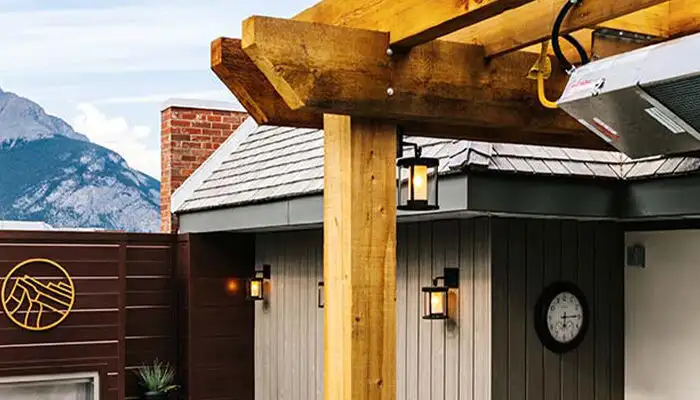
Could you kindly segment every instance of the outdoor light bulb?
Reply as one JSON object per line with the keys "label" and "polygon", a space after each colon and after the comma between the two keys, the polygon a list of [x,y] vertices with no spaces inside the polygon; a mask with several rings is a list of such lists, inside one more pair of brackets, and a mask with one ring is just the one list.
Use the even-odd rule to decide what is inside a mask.
{"label": "outdoor light bulb", "polygon": [[227,293],[231,294],[236,293],[236,292],[238,289],[238,284],[236,280],[234,279],[228,279],[226,282],[226,289]]}
{"label": "outdoor light bulb", "polygon": [[261,297],[261,288],[262,282],[258,280],[252,280],[250,284],[250,296],[256,298]]}
{"label": "outdoor light bulb", "polygon": [[413,175],[412,182],[413,188],[414,200],[428,200],[427,175],[427,166],[421,165],[415,165],[413,171]]}
{"label": "outdoor light bulb", "polygon": [[445,312],[444,303],[444,292],[434,292],[430,294],[431,298],[431,308],[432,314],[442,314]]}

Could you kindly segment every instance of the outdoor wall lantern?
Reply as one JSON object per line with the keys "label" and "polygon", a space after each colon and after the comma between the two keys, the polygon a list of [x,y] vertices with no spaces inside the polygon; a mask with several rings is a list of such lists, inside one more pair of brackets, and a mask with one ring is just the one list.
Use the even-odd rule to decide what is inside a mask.
{"label": "outdoor wall lantern", "polygon": [[318,307],[320,308],[324,308],[325,303],[324,292],[324,283],[325,282],[321,281],[318,284]]}
{"label": "outdoor wall lantern", "polygon": [[[423,319],[432,320],[441,320],[448,319],[450,315],[448,296],[449,289],[457,289],[459,286],[459,268],[445,268],[444,272],[444,276],[434,278],[430,287],[423,287],[422,289],[424,300],[424,312]],[[443,286],[438,286],[440,280],[443,280]]]}
{"label": "outdoor wall lantern", "polygon": [[270,279],[271,273],[271,266],[266,264],[262,266],[262,270],[256,270],[254,277],[248,280],[247,289],[247,300],[254,301],[259,301],[264,300],[265,296],[265,281]]}
{"label": "outdoor wall lantern", "polygon": [[[397,192],[398,192],[397,205],[398,210],[413,211],[426,211],[439,209],[438,200],[438,174],[439,160],[435,158],[421,157],[421,147],[414,143],[404,141],[403,127],[398,127],[398,134],[397,163],[398,169]],[[414,147],[414,157],[403,157],[403,149],[406,147]]]}

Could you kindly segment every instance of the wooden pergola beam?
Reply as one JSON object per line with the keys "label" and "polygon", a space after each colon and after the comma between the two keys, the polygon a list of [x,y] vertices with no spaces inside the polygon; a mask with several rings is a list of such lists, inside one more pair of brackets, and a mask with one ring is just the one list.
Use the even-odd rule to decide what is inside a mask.
{"label": "wooden pergola beam", "polygon": [[[541,0],[524,5],[516,10],[509,11],[471,27],[466,28],[444,37],[445,40],[466,43],[477,43],[484,46],[486,56],[493,57],[524,48],[548,39],[551,35],[554,21],[564,3],[564,0]],[[581,5],[574,8],[562,26],[561,34],[569,33],[582,29],[592,27],[637,11],[663,3],[668,0],[585,0]]]}
{"label": "wooden pergola beam", "polygon": [[694,0],[670,0],[668,5],[669,11],[669,36],[673,37],[700,32],[700,1]]}
{"label": "wooden pergola beam", "polygon": [[667,37],[669,34],[669,21],[670,2],[666,2],[644,9],[643,9],[624,16],[606,21],[597,25],[597,27],[601,27],[648,35],[658,37]]}
{"label": "wooden pergola beam", "polygon": [[217,76],[237,98],[242,105],[259,124],[280,125],[303,127],[318,128],[322,126],[322,115],[303,111],[292,111],[265,76],[242,50],[241,41],[237,39],[220,38],[211,42],[211,68]]}
{"label": "wooden pergola beam", "polygon": [[[252,17],[244,22],[242,46],[244,51],[258,67],[292,110],[316,113],[331,113],[419,123],[519,129],[562,135],[587,131],[562,111],[545,109],[538,103],[535,82],[524,77],[538,56],[528,53],[517,53],[484,63],[483,47],[439,41],[416,47],[407,55],[388,57],[385,52],[389,37],[386,33],[263,17]],[[552,89],[551,98],[557,97],[567,81],[565,74],[557,71],[547,83]],[[387,88],[392,88],[392,96],[387,93]]]}
{"label": "wooden pergola beam", "polygon": [[[323,114],[300,110],[293,110],[288,106],[269,81],[242,50],[238,39],[220,38],[212,42],[212,68],[218,76],[239,100],[255,120],[260,124],[301,127],[323,129]],[[405,125],[410,134],[458,139],[488,141],[508,143],[535,143],[543,145],[573,147],[592,149],[610,149],[605,142],[584,131],[576,133],[540,132],[531,130],[527,127],[499,128],[490,128],[481,126],[459,125],[450,125],[439,121],[427,122],[414,122]],[[384,119],[397,124],[403,121]]]}
{"label": "wooden pergola beam", "polygon": [[398,0],[324,0],[294,17],[296,21],[322,23],[340,26],[380,31],[389,33],[391,46],[398,48],[408,48],[425,43],[465,27],[470,26],[506,11],[534,1],[533,0]]}

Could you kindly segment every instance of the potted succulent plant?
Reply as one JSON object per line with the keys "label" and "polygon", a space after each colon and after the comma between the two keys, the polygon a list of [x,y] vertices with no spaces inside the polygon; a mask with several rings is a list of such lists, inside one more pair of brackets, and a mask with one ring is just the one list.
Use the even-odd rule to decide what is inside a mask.
{"label": "potted succulent plant", "polygon": [[163,400],[167,399],[168,393],[177,389],[179,386],[174,384],[175,372],[173,368],[166,362],[156,359],[151,365],[144,365],[135,371],[139,378],[140,384],[144,390],[143,397],[144,400]]}

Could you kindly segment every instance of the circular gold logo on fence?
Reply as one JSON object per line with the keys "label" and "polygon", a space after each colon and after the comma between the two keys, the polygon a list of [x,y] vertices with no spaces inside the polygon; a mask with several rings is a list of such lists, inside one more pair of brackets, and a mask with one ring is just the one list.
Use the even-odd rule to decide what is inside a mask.
{"label": "circular gold logo on fence", "polygon": [[16,265],[6,276],[2,285],[1,300],[5,315],[15,324],[24,329],[32,331],[44,331],[55,327],[65,320],[74,305],[75,291],[73,282],[67,271],[59,264],[49,259],[28,259]]}

